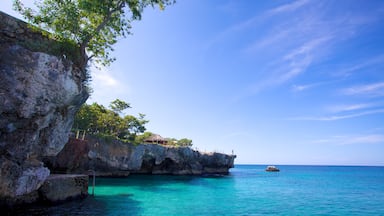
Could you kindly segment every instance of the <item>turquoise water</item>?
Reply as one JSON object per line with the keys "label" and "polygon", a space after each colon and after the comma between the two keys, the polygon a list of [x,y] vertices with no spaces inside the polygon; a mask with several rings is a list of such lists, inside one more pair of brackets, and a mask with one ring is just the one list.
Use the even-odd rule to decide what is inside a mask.
{"label": "turquoise water", "polygon": [[38,215],[344,215],[384,215],[384,167],[357,167],[335,166],[279,166],[281,173],[270,173],[263,171],[266,166],[248,165],[237,165],[228,176],[214,177],[164,176],[131,176],[127,178],[96,178],[95,197],[90,197],[85,200],[72,202],[49,208],[37,207],[19,212],[19,214]]}

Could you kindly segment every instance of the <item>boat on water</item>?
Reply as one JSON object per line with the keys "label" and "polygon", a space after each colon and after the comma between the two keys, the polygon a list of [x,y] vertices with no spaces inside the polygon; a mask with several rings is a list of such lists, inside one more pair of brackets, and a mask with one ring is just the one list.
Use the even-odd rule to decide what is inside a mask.
{"label": "boat on water", "polygon": [[269,172],[279,172],[280,170],[275,166],[267,166],[266,171]]}

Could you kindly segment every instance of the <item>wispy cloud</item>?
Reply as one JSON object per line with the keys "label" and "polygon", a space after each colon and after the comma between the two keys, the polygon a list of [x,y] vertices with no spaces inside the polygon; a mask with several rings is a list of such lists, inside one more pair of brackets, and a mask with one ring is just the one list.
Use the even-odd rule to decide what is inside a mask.
{"label": "wispy cloud", "polygon": [[[316,16],[304,13],[304,16],[301,12],[302,19],[287,18],[285,21],[280,22],[271,28],[272,29],[263,36],[256,39],[254,43],[252,43],[243,50],[250,55],[253,53],[263,53],[263,57],[257,56],[257,58],[265,58],[270,64],[261,75],[261,79],[254,83],[252,88],[258,90],[253,92],[253,94],[267,87],[271,87],[283,84],[306,72],[309,67],[316,61],[319,61],[320,57],[330,45],[330,41],[333,39],[333,35],[325,31],[316,24],[320,18]],[[298,5],[304,7],[308,3],[305,1],[297,1],[301,3],[290,9],[299,9]],[[290,7],[283,7],[275,11],[284,11],[288,12]]]}
{"label": "wispy cloud", "polygon": [[113,77],[111,73],[106,70],[106,68],[97,69],[93,68],[92,70],[92,74],[93,80],[96,84],[97,82],[97,86],[107,87],[114,88],[112,87],[117,87],[119,84],[118,80]]}
{"label": "wispy cloud", "polygon": [[303,116],[288,118],[288,120],[297,121],[333,121],[347,119],[360,117],[370,115],[379,114],[384,113],[384,109],[373,109],[375,110],[371,110],[356,112],[348,114],[342,114],[326,116]]}
{"label": "wispy cloud", "polygon": [[[264,79],[262,79],[253,84],[251,88],[254,91],[251,93],[256,93],[262,89],[270,87],[279,85],[291,80],[305,72],[308,68],[318,56],[322,49],[327,46],[327,42],[332,38],[326,37],[321,37],[308,40],[304,42],[299,46],[295,46],[289,50],[287,50],[283,53],[278,58],[271,62],[270,66],[265,70]],[[310,86],[300,86],[301,90]]]}
{"label": "wispy cloud", "polygon": [[384,135],[380,134],[369,134],[365,135],[349,135],[333,136],[325,139],[321,139],[312,141],[312,143],[325,144],[347,145],[358,144],[377,144],[384,143]]}
{"label": "wispy cloud", "polygon": [[[242,98],[259,93],[266,89],[283,85],[302,77],[307,77],[308,71],[312,69],[319,71],[318,66],[332,58],[335,53],[340,52],[339,45],[347,40],[357,37],[367,30],[371,24],[383,18],[376,9],[369,13],[359,10],[334,10],[334,4],[329,4],[325,1],[296,0],[256,14],[233,24],[210,40],[206,49],[211,49],[215,46],[225,46],[236,37],[239,54],[235,51],[231,55],[238,56],[246,55],[254,64],[254,71],[247,72],[258,79],[249,79],[239,97]],[[334,80],[335,68],[327,68],[327,71],[320,69],[324,73],[323,77]],[[292,90],[298,92],[316,86],[306,85],[295,85]],[[379,58],[365,63],[366,66],[382,60]],[[353,68],[348,71],[356,70],[360,67],[364,67],[364,63]]]}
{"label": "wispy cloud", "polygon": [[343,69],[339,72],[335,73],[336,76],[342,76],[346,77],[350,76],[355,73],[362,70],[363,69],[373,66],[380,65],[384,64],[384,55],[377,55],[379,56],[374,56],[367,59],[362,60],[358,61],[360,62],[350,66],[348,66],[344,69]]}
{"label": "wispy cloud", "polygon": [[373,104],[365,104],[361,103],[359,104],[337,105],[329,106],[327,109],[334,113],[345,112],[354,111],[369,108],[375,107],[377,105]]}
{"label": "wispy cloud", "polygon": [[327,42],[331,38],[327,36],[327,37],[316,38],[308,41],[303,44],[297,48],[295,48],[288,53],[283,57],[283,61],[287,62],[288,68],[287,72],[281,74],[281,75],[277,80],[281,81],[279,82],[284,82],[293,78],[304,72],[311,63],[315,55],[314,53],[316,49],[318,49]]}
{"label": "wispy cloud", "polygon": [[294,11],[304,6],[305,5],[310,1],[307,0],[297,0],[291,3],[285,4],[272,9],[266,13],[270,14],[274,14],[290,12]]}
{"label": "wispy cloud", "polygon": [[292,12],[299,9],[304,6],[310,2],[309,0],[298,0],[291,3],[285,4],[269,10],[261,14],[258,14],[247,19],[237,23],[228,28],[227,30],[222,33],[227,34],[229,34],[255,27],[255,26],[263,23],[266,22],[272,17],[283,13]]}
{"label": "wispy cloud", "polygon": [[306,85],[293,85],[292,87],[292,91],[296,92],[300,92],[311,88],[314,86],[310,84]]}
{"label": "wispy cloud", "polygon": [[316,83],[306,84],[296,84],[292,85],[291,90],[294,92],[300,92],[310,89],[320,86],[326,85],[331,83],[333,82],[314,82]]}
{"label": "wispy cloud", "polygon": [[360,95],[372,97],[380,96],[384,96],[384,82],[379,82],[377,83],[373,83],[364,85],[360,85],[343,89],[341,91],[342,94],[347,95]]}
{"label": "wispy cloud", "polygon": [[312,52],[317,48],[330,39],[332,38],[328,36],[324,36],[326,37],[315,38],[308,41],[307,41],[303,44],[297,48],[295,48],[283,57],[284,60],[294,60],[303,56],[307,55]]}
{"label": "wispy cloud", "polygon": [[98,103],[104,104],[108,104],[112,101],[118,96],[119,97],[129,94],[129,87],[125,84],[122,83],[119,79],[115,77],[115,74],[108,70],[108,68],[101,66],[94,66],[94,65],[90,67],[92,78],[92,86],[93,92],[90,98],[90,101],[93,101],[93,98],[98,99]]}
{"label": "wispy cloud", "polygon": [[[334,14],[332,10],[327,10],[327,6],[322,2],[300,0],[274,8],[268,11],[263,15],[259,16],[263,22],[271,22],[266,31],[261,29],[262,33],[255,36],[255,40],[242,50],[249,55],[255,55],[256,60],[262,59],[263,62],[268,62],[268,66],[263,68],[258,65],[258,80],[252,84],[253,94],[257,93],[266,88],[281,85],[298,77],[305,74],[312,67],[327,60],[332,53],[337,48],[339,44],[360,34],[368,24],[377,21],[377,13],[373,12],[370,14],[354,14],[342,13]],[[256,29],[264,27],[259,23],[257,23],[254,17],[248,20],[246,27]],[[360,67],[382,61],[381,57],[362,64]],[[302,86],[295,90],[304,90],[306,86]],[[279,19],[274,19],[274,16],[279,16]],[[329,76],[333,73],[328,72]],[[246,28],[242,25],[244,31]],[[358,68],[350,68],[353,70]]]}

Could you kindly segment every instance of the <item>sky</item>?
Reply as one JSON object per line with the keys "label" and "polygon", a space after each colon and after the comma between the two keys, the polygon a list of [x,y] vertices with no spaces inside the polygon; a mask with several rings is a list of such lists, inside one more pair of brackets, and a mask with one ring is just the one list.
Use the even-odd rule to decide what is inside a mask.
{"label": "sky", "polygon": [[[235,164],[377,165],[384,166],[384,0],[320,0],[316,1],[302,0],[262,0],[258,1],[236,0],[179,0],[162,11],[157,8],[149,8],[145,10],[141,21],[133,22],[132,35],[118,40],[113,54],[117,59],[110,67],[98,69],[92,67],[92,86],[94,91],[87,103],[97,102],[106,106],[116,98],[129,102],[133,108],[126,111],[126,115],[144,113],[149,121],[146,129],[165,137],[193,139],[193,147],[201,151],[215,151],[229,154],[233,151],[237,156]],[[0,10],[18,16],[12,11],[11,1],[1,1]]]}

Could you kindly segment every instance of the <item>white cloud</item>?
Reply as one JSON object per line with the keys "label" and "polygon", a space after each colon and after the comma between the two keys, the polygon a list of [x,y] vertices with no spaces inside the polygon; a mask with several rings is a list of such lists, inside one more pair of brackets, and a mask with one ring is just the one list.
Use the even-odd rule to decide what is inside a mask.
{"label": "white cloud", "polygon": [[291,12],[300,8],[307,4],[310,1],[306,0],[295,0],[297,1],[280,6],[270,10],[268,13],[271,14],[276,14],[280,13]]}
{"label": "white cloud", "polygon": [[333,136],[329,138],[316,140],[312,141],[312,143],[325,144],[347,145],[358,144],[383,144],[384,142],[384,135],[380,134],[369,134],[365,135],[349,135]]}
{"label": "white cloud", "polygon": [[233,33],[242,30],[247,30],[245,29],[256,27],[254,26],[264,22],[268,22],[268,19],[276,15],[287,12],[291,12],[300,8],[304,6],[311,1],[308,0],[297,0],[297,1],[283,5],[280,6],[269,10],[264,13],[251,17],[232,26],[222,33],[228,34],[229,33]]}
{"label": "white cloud", "polygon": [[252,52],[264,49],[268,49],[269,48],[280,41],[284,40],[284,38],[286,38],[292,34],[292,29],[290,28],[285,28],[287,29],[283,29],[275,30],[273,34],[270,35],[270,37],[267,37],[261,38],[257,40],[252,43],[247,47],[244,50],[248,53],[252,53]]}
{"label": "white cloud", "polygon": [[348,88],[341,90],[342,94],[347,95],[360,95],[372,97],[379,96],[384,96],[384,82],[377,82],[379,83],[374,83],[365,85],[361,85]]}
{"label": "white cloud", "polygon": [[384,141],[384,135],[373,134],[371,135],[361,136],[351,137],[351,138],[346,140],[340,144],[362,144],[379,143],[383,143]]}
{"label": "white cloud", "polygon": [[343,112],[354,111],[364,109],[371,108],[377,106],[374,104],[369,104],[359,103],[361,104],[357,104],[341,105],[334,105],[327,108],[327,110],[328,110],[335,113]]}
{"label": "white cloud", "polygon": [[287,52],[286,54],[282,55],[278,61],[272,63],[271,69],[268,74],[269,79],[265,79],[261,82],[257,83],[258,87],[255,89],[261,89],[269,86],[273,86],[281,84],[293,79],[306,71],[308,67],[312,64],[313,60],[317,57],[318,53],[321,53],[320,49],[322,49],[325,47],[325,43],[331,38],[328,37],[321,37],[306,41],[297,47],[295,47]]}
{"label": "white cloud", "polygon": [[350,114],[344,114],[328,116],[309,117],[308,116],[298,117],[288,118],[288,120],[297,121],[333,121],[347,119],[360,117],[370,115],[379,114],[384,113],[384,109],[374,109],[376,110],[372,110],[357,112]]}
{"label": "white cloud", "polygon": [[112,76],[113,75],[104,68],[98,71],[96,70],[92,70],[92,76],[93,80],[97,86],[110,87],[112,88],[115,87],[119,86],[119,82]]}
{"label": "white cloud", "polygon": [[[362,14],[358,11],[340,11],[335,14],[328,4],[322,1],[297,0],[279,6],[250,17],[231,26],[216,36],[209,44],[211,49],[217,43],[224,43],[236,35],[246,35],[246,39],[239,42],[239,51],[251,58],[254,58],[255,65],[257,76],[257,80],[251,80],[244,90],[240,97],[246,97],[250,95],[256,94],[266,89],[284,84],[295,79],[300,76],[305,76],[308,70],[331,58],[339,44],[359,35],[366,30],[370,23],[376,22],[382,18],[377,11],[367,14]],[[302,91],[314,86],[297,85],[292,89],[295,91]],[[334,69],[324,72],[325,77],[334,76]]]}
{"label": "white cloud", "polygon": [[306,71],[306,70],[308,67],[312,62],[312,57],[309,55],[305,55],[307,56],[302,56],[302,58],[298,58],[290,61],[289,64],[288,70],[281,74],[280,75],[279,77],[276,77],[276,80],[279,82],[277,83],[282,83],[294,78],[295,77]]}
{"label": "white cloud", "polygon": [[315,82],[317,83],[305,84],[300,85],[296,84],[291,87],[291,90],[294,92],[299,92],[307,90],[313,88],[320,86],[325,85],[332,83],[333,82]]}
{"label": "white cloud", "polygon": [[316,50],[316,48],[320,47],[321,46],[332,38],[333,37],[327,36],[325,36],[323,37],[311,39],[302,44],[300,47],[296,48],[295,48],[283,57],[284,60],[295,60],[302,57],[307,55],[311,53]]}
{"label": "white cloud", "polygon": [[[276,8],[261,16],[264,24],[264,22],[272,22],[267,31],[261,31],[262,35],[255,35],[255,40],[242,50],[249,55],[255,55],[255,59],[263,59],[264,62],[268,62],[268,66],[263,68],[258,69],[259,76],[257,81],[250,87],[257,90],[250,92],[254,94],[265,88],[280,85],[292,80],[301,75],[306,73],[308,69],[316,64],[328,59],[333,55],[332,51],[338,47],[339,43],[352,38],[364,31],[365,27],[369,24],[378,20],[376,11],[366,15],[362,15],[355,11],[353,14],[341,13],[331,19],[329,17],[330,10],[326,10],[326,5],[321,2],[311,1],[301,1],[299,0]],[[249,19],[246,26],[253,29],[262,28],[260,24],[253,19]],[[384,61],[382,57],[378,57],[358,66],[361,67]],[[276,22],[271,15],[272,12],[287,17]],[[310,86],[296,86],[295,91],[302,91]],[[333,71],[328,72],[332,76]],[[351,68],[352,71],[358,68]]]}
{"label": "white cloud", "polygon": [[347,67],[339,72],[335,73],[335,75],[339,76],[343,76],[347,77],[359,71],[368,67],[377,65],[382,64],[384,64],[384,55],[378,55],[380,56],[375,56],[368,59],[366,59],[361,62],[361,60],[357,63],[351,66]]}
{"label": "white cloud", "polygon": [[292,91],[296,92],[300,92],[308,89],[312,87],[312,85],[293,85],[292,87]]}
{"label": "white cloud", "polygon": [[122,98],[130,93],[129,86],[123,83],[116,77],[114,73],[110,71],[106,68],[102,66],[91,66],[92,81],[91,81],[93,92],[91,95],[90,100],[91,102],[95,102],[106,105],[117,98],[124,99]]}

